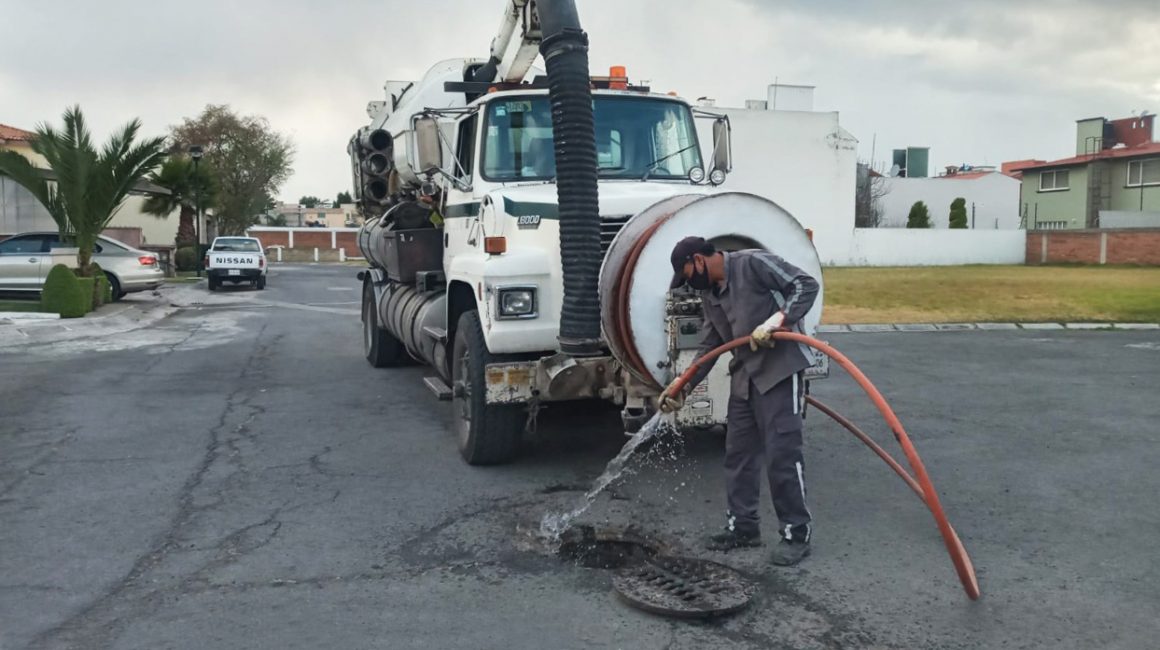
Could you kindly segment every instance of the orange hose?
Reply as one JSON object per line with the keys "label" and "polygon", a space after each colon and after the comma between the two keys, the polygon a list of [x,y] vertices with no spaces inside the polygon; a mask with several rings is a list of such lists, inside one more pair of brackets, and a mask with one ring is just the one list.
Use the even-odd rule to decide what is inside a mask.
{"label": "orange hose", "polygon": [[895,471],[920,499],[926,500],[921,487],[915,479],[887,452],[863,431],[846,418],[812,396],[806,396],[807,403],[811,404],[842,426],[865,444]]}
{"label": "orange hose", "polygon": [[[803,344],[823,352],[849,373],[867,395],[883,417],[901,446],[914,474],[912,480],[916,482],[922,499],[932,513],[963,588],[970,599],[979,599],[980,591],[973,565],[960,539],[946,517],[937,494],[923,463],[899,420],[882,395],[863,373],[850,360],[837,350],[820,340],[796,332],[779,331],[772,334],[775,339]],[[700,366],[728,351],[750,343],[750,336],[744,336],[733,340],[710,351],[698,359],[672,383],[668,391],[680,392],[690,380]],[[909,476],[892,458],[886,462],[906,480]],[[885,460],[890,456],[877,445],[870,446]],[[859,436],[865,442],[869,441],[868,437]]]}

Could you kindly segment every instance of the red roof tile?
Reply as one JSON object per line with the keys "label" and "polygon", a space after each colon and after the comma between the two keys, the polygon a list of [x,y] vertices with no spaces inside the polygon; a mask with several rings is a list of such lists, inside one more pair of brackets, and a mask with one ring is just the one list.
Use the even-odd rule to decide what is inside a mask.
{"label": "red roof tile", "polygon": [[35,138],[35,133],[27,131],[0,123],[0,141],[30,141]]}
{"label": "red roof tile", "polygon": [[972,171],[968,172],[958,172],[954,174],[936,176],[936,178],[949,179],[953,180],[956,179],[975,179],[995,173],[995,171]]}
{"label": "red roof tile", "polygon": [[1021,167],[1021,171],[1043,168],[1085,164],[1094,160],[1125,158],[1160,154],[1160,142],[1152,142],[1136,146],[1106,149],[1094,154],[1081,155],[1063,159],[1038,163]]}

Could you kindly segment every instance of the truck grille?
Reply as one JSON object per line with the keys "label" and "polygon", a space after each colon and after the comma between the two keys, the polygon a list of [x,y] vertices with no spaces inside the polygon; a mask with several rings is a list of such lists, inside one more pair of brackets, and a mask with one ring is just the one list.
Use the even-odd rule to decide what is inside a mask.
{"label": "truck grille", "polygon": [[606,255],[614,238],[633,215],[617,215],[615,216],[605,216],[601,218],[600,232],[601,246],[601,250],[602,254]]}

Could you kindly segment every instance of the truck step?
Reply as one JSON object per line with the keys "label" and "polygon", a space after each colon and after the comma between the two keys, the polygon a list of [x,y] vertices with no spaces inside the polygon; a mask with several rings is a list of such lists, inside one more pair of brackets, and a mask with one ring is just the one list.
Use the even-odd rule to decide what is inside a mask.
{"label": "truck step", "polygon": [[453,392],[449,386],[438,377],[424,377],[423,382],[428,389],[441,401],[451,401]]}
{"label": "truck step", "polygon": [[423,333],[434,340],[439,343],[446,343],[447,337],[447,332],[445,329],[431,326],[424,326],[422,329]]}

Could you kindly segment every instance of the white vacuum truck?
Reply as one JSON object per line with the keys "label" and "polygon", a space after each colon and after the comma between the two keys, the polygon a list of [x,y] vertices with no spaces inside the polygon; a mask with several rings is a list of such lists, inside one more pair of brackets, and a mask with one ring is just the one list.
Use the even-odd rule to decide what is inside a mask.
{"label": "white vacuum truck", "polygon": [[[682,99],[630,84],[623,68],[614,66],[607,77],[591,77],[588,68],[586,34],[581,30],[573,0],[509,0],[488,59],[454,59],[438,63],[418,82],[386,82],[387,99],[368,104],[370,120],[349,142],[356,198],[366,218],[358,243],[371,268],[360,273],[365,355],[375,368],[424,363],[435,373],[423,381],[442,399],[453,401],[460,452],[469,464],[509,461],[518,452],[523,434],[545,402],[603,398],[620,404],[627,429],[634,430],[650,417],[663,385],[690,363],[700,340],[701,306],[695,292],[669,291],[671,246],[683,236],[698,234],[726,249],[766,247],[821,279],[819,259],[803,227],[783,209],[757,196],[717,191],[731,166],[728,118],[696,109]],[[690,427],[724,423],[729,382],[724,362],[688,400],[677,421]],[[704,162],[696,119],[710,120],[713,139]],[[804,324],[810,332],[820,317],[821,297]],[[544,58],[546,75],[532,69],[538,55]]]}

